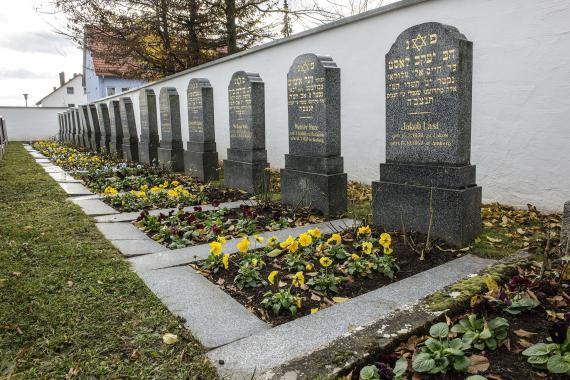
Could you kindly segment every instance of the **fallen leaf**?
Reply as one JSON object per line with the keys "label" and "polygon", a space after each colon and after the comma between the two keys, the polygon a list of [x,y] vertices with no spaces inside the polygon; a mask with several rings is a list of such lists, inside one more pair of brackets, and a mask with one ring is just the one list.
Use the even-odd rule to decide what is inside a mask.
{"label": "fallen leaf", "polygon": [[513,331],[514,333],[515,334],[520,337],[528,337],[538,334],[536,333],[531,332],[521,329]]}
{"label": "fallen leaf", "polygon": [[332,300],[336,303],[342,303],[347,301],[351,299],[350,298],[344,297],[333,297]]}
{"label": "fallen leaf", "polygon": [[521,346],[527,348],[533,345],[531,344],[533,343],[531,343],[524,339],[519,339],[517,343]]}
{"label": "fallen leaf", "polygon": [[168,345],[170,345],[175,344],[178,340],[178,336],[170,333],[167,333],[163,335],[163,342]]}
{"label": "fallen leaf", "polygon": [[475,355],[475,354],[470,356],[471,362],[471,364],[468,369],[468,372],[472,374],[476,374],[481,372],[485,372],[489,368],[490,364],[488,359],[484,356],[480,355]]}
{"label": "fallen leaf", "polygon": [[485,236],[487,240],[493,243],[498,243],[502,242],[502,239],[498,238],[494,238],[489,236]]}

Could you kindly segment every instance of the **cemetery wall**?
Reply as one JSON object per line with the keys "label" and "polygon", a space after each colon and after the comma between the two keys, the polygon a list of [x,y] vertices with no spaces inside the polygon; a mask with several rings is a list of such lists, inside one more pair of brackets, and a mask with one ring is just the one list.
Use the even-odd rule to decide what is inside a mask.
{"label": "cemetery wall", "polygon": [[[376,10],[312,30],[201,66],[145,86],[155,90],[157,103],[160,88],[167,86],[176,88],[180,97],[183,141],[188,141],[186,93],[190,78],[208,78],[212,84],[214,96],[216,142],[220,159],[226,158],[226,150],[229,146],[228,85],[233,72],[243,70],[259,74],[265,83],[266,131],[268,160],[272,167],[282,168],[288,148],[287,103],[287,73],[295,57],[304,53],[330,55],[341,69],[341,89],[342,155],[349,178],[369,183],[379,177],[379,162],[385,162],[385,83],[384,58],[395,39],[404,29],[416,24],[433,21],[456,26],[474,45],[472,136],[471,162],[477,165],[477,181],[483,188],[483,201],[497,201],[520,206],[530,202],[546,210],[560,210],[563,201],[570,196],[570,176],[564,175],[570,165],[568,121],[570,117],[570,38],[570,3],[566,0],[405,0]],[[131,91],[104,100],[117,99],[123,96],[131,96],[136,111],[139,103],[138,91]],[[135,117],[140,134],[140,117],[137,110]]]}
{"label": "cemetery wall", "polygon": [[22,107],[0,106],[0,114],[6,122],[8,136],[11,141],[27,141],[39,139],[46,139],[54,137],[58,134],[58,118],[57,114],[69,109],[65,107]]}

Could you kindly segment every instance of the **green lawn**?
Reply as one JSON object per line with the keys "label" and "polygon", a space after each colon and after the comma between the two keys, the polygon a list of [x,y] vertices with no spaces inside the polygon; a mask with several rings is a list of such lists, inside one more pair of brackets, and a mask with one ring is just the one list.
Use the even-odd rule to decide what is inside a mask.
{"label": "green lawn", "polygon": [[[203,355],[203,348],[130,269],[128,264],[111,244],[98,232],[92,219],[88,217],[76,206],[66,200],[66,195],[18,143],[10,143],[4,160],[0,162],[0,379],[65,378],[119,378],[216,379],[215,371]],[[179,342],[169,347],[161,341],[164,333],[178,334]]]}

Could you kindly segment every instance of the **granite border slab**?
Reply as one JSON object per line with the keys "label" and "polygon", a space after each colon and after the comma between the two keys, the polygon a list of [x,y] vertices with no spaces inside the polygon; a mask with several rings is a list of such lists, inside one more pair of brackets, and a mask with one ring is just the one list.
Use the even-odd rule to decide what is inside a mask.
{"label": "granite border slab", "polygon": [[67,199],[81,207],[84,213],[90,216],[99,217],[97,216],[107,215],[118,214],[118,211],[113,208],[102,201],[96,198],[86,198],[90,196],[84,197],[72,197]]}

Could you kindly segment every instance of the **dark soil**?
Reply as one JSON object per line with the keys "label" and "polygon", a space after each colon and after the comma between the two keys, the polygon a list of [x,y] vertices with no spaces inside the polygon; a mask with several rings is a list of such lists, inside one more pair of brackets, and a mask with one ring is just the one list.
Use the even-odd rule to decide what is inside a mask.
{"label": "dark soil", "polygon": [[[272,312],[262,307],[263,294],[270,290],[275,291],[279,290],[278,284],[255,288],[238,289],[233,282],[238,270],[238,266],[231,262],[228,270],[224,270],[214,274],[205,274],[208,279],[217,285],[254,313],[260,318],[273,325],[279,325],[309,314],[312,308],[325,308],[334,304],[332,297],[340,297],[353,298],[445,263],[458,257],[457,253],[441,252],[437,248],[427,255],[423,261],[419,260],[418,254],[411,250],[409,246],[404,243],[402,237],[392,233],[392,247],[400,269],[395,275],[393,280],[375,271],[368,277],[348,277],[348,281],[342,283],[339,287],[339,293],[330,293],[326,296],[314,290],[308,290],[294,289],[302,298],[302,307],[295,316],[282,312],[279,316],[275,316]],[[262,278],[266,279],[271,272],[276,270],[282,273],[288,270],[284,264],[283,254],[274,259],[266,258],[266,265],[260,272]],[[357,250],[349,244],[354,235],[350,230],[342,234],[343,241],[351,253]],[[425,241],[425,237],[418,234],[413,235],[414,241]],[[305,273],[306,282],[310,279],[310,273]],[[343,274],[334,273],[338,276],[347,276]],[[437,243],[440,248],[446,245]],[[292,276],[296,271],[289,271]]]}

